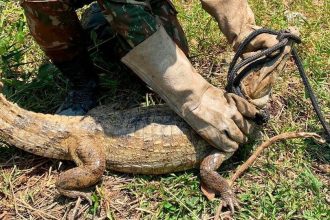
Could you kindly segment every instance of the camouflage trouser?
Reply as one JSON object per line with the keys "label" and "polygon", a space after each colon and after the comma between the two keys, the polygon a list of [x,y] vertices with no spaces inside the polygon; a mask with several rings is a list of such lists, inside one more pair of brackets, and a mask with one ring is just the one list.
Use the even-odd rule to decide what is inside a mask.
{"label": "camouflage trouser", "polygon": [[[86,34],[82,27],[75,10],[82,6],[93,2],[93,0],[22,0],[21,4],[24,9],[31,33],[41,48],[53,62],[58,63],[68,61],[80,54],[86,52]],[[168,33],[181,49],[188,55],[188,48],[186,39],[183,31],[176,17],[177,13],[169,0],[154,0],[148,1],[126,0],[98,0],[101,9],[113,32],[120,36],[123,40],[121,51],[127,52],[146,39],[155,32],[160,24],[164,26]],[[125,54],[118,54],[119,57]]]}

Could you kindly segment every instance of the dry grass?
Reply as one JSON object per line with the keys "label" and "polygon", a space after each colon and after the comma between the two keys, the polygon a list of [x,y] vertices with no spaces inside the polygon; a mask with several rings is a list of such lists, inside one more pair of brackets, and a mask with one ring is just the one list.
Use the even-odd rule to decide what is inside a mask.
{"label": "dry grass", "polygon": [[[198,173],[193,171],[156,177],[125,175],[107,172],[102,181],[93,190],[93,205],[89,206],[85,201],[77,205],[75,200],[64,198],[57,193],[54,184],[59,173],[73,166],[71,162],[61,162],[38,157],[4,145],[0,147],[0,219],[67,219],[75,213],[77,219],[213,219],[220,199],[210,202],[205,199],[199,190],[199,180]],[[330,145],[319,145],[312,141],[295,140],[278,144],[266,151],[237,183],[235,189],[243,208],[233,216],[237,219],[329,219],[330,157]],[[0,55],[1,77],[7,86],[6,94],[10,99],[31,110],[46,112],[53,112],[63,99],[67,84],[50,64],[43,65],[43,69],[37,71],[38,66],[44,62],[45,58],[37,47],[28,35],[25,23],[19,29],[20,21],[24,21],[21,10],[16,3],[5,1],[0,3]],[[279,29],[292,25],[298,26],[305,43],[299,49],[304,59],[304,64],[309,75],[313,79],[312,84],[321,100],[322,107],[328,120],[330,116],[330,81],[329,77],[330,63],[330,30],[329,1],[273,1],[253,0],[251,3],[257,16],[259,24]],[[274,90],[273,98],[269,106],[272,114],[271,122],[260,133],[260,137],[251,144],[243,147],[236,155],[221,168],[221,174],[227,176],[247,158],[253,148],[264,139],[286,131],[321,131],[292,62],[288,62],[285,72],[280,76]],[[215,23],[202,10],[196,0],[181,2],[175,1],[180,12],[179,16],[187,33],[194,65],[211,83],[223,88],[226,73],[232,54],[229,47],[219,32]],[[103,88],[104,96],[99,99],[101,103],[112,104],[115,109],[127,108],[138,105],[146,105],[154,100],[157,104],[158,98],[141,83],[129,84],[136,81],[134,77],[119,76],[114,73],[104,78]],[[24,47],[29,49],[19,57],[17,62],[22,63],[34,62],[9,69],[3,58],[13,49],[3,46],[14,44],[17,49]],[[285,11],[301,12],[308,21],[294,20],[288,21],[285,17]],[[15,58],[11,63],[16,63]]]}

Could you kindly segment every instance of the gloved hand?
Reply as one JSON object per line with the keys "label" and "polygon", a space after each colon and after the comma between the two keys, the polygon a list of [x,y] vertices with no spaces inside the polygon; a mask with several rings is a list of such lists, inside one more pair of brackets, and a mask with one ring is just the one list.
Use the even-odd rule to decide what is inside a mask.
{"label": "gloved hand", "polygon": [[226,93],[210,84],[196,71],[180,48],[175,44],[167,34],[162,26],[158,31],[143,42],[131,50],[127,55],[122,58],[122,62],[129,67],[156,92],[160,95],[173,110],[178,114],[198,133],[213,146],[227,152],[232,152],[236,150],[239,144],[247,142],[247,135],[251,133],[254,124],[248,119],[253,119],[258,112],[256,108],[245,100],[235,95]]}
{"label": "gloved hand", "polygon": [[210,86],[200,98],[199,105],[195,108],[190,110],[190,112],[185,115],[185,119],[199,134],[211,144],[227,152],[231,152],[237,149],[239,145],[247,142],[248,140],[247,136],[252,133],[254,127],[254,123],[248,119],[254,119],[258,112],[256,108],[241,97],[231,93],[227,93],[220,89]]}
{"label": "gloved hand", "polygon": [[[202,6],[209,14],[215,18],[218,23],[220,29],[224,34],[229,42],[233,45],[234,50],[236,51],[241,42],[251,33],[261,27],[255,26],[255,20],[254,15],[246,0],[201,0]],[[243,81],[241,88],[245,94],[248,100],[260,108],[264,107],[269,99],[271,89],[278,73],[281,72],[288,57],[291,50],[291,45],[288,45],[281,56],[276,59],[264,64],[263,67],[253,73]],[[261,34],[251,41],[244,52],[245,52],[244,58],[246,58],[254,52],[271,47],[278,43],[275,35],[267,34]]]}

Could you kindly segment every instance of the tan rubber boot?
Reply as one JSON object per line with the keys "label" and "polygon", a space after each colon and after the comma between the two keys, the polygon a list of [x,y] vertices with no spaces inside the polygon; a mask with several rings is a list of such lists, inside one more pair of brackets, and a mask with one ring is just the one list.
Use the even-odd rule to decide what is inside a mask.
{"label": "tan rubber boot", "polygon": [[240,143],[244,143],[248,140],[246,136],[252,131],[252,124],[247,118],[254,118],[257,113],[256,108],[243,99],[235,95],[226,93],[210,84],[199,74],[195,70],[188,59],[180,49],[171,39],[162,26],[160,29],[150,37],[132,50],[124,57],[122,58],[122,62],[132,69],[135,73],[160,95],[174,111],[187,121],[198,133],[212,145],[222,150],[229,152],[235,151]]}

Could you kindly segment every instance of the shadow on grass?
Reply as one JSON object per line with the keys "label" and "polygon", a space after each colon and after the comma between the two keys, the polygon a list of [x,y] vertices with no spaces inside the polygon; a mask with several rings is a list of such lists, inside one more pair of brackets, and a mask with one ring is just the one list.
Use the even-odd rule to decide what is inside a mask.
{"label": "shadow on grass", "polygon": [[304,141],[304,146],[306,146],[305,150],[306,154],[306,156],[310,158],[315,162],[316,162],[319,164],[329,165],[330,163],[330,143],[320,144],[319,144],[312,140],[306,139]]}

